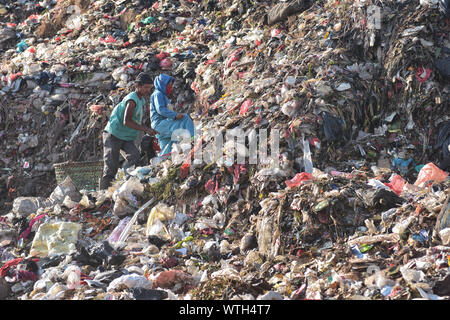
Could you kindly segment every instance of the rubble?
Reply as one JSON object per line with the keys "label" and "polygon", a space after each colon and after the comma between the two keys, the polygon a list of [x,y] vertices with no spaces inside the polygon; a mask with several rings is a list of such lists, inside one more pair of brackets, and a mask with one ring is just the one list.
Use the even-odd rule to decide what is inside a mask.
{"label": "rubble", "polygon": [[[448,57],[450,28],[444,2],[414,1],[299,1],[188,1],[70,0],[41,2],[26,0],[0,5],[0,49],[2,53],[0,92],[0,178],[0,299],[21,300],[93,299],[100,300],[184,300],[215,299],[278,300],[304,299],[447,300],[450,263],[449,179],[450,156]],[[71,176],[56,182],[54,164],[102,161],[102,131],[113,108],[131,90],[134,77],[143,70],[154,76],[164,72],[174,77],[174,109],[190,114],[198,128],[193,150],[205,149],[200,163],[176,144],[172,156],[153,157],[146,163],[119,173],[109,190],[97,190],[92,184],[80,186]],[[279,150],[274,152],[280,166],[267,162],[251,163],[248,149],[254,130],[280,133]],[[229,156],[235,148],[245,164],[228,159],[214,159],[208,148],[224,130],[235,130],[237,147],[226,140],[222,152]]]}

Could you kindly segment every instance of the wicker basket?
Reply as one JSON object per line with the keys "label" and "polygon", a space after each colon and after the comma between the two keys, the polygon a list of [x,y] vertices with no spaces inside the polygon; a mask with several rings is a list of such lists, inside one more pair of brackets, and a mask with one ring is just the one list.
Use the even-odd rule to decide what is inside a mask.
{"label": "wicker basket", "polygon": [[86,189],[89,190],[99,190],[99,185],[100,179],[103,173],[103,161],[93,161],[89,162],[67,162],[55,164],[54,165],[56,180],[59,185],[68,175],[72,179],[78,190]]}

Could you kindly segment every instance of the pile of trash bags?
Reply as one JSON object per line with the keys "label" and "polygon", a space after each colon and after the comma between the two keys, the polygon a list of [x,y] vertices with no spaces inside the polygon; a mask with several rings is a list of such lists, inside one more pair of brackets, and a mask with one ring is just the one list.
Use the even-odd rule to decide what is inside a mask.
{"label": "pile of trash bags", "polygon": [[[68,0],[0,2],[2,66],[0,117],[2,198],[5,210],[0,217],[0,299],[42,300],[47,299],[152,300],[227,299],[278,300],[287,299],[448,299],[450,255],[449,185],[450,151],[449,77],[450,53],[448,7],[447,1],[283,1],[188,1]],[[196,140],[185,153],[181,144],[175,145],[170,156],[154,157],[148,164],[119,171],[112,187],[107,190],[79,190],[69,177],[59,184],[54,180],[53,165],[60,162],[102,160],[101,134],[112,109],[133,87],[133,78],[142,70],[156,76],[163,72],[176,78],[174,109],[190,114],[196,125]],[[279,150],[273,150],[278,163],[249,161],[248,149],[256,132],[279,133]],[[224,145],[222,152],[227,156],[235,150],[246,162],[211,158],[207,152],[201,162],[193,156],[193,150],[207,150],[224,131],[247,137]],[[47,188],[39,187],[47,179]]]}

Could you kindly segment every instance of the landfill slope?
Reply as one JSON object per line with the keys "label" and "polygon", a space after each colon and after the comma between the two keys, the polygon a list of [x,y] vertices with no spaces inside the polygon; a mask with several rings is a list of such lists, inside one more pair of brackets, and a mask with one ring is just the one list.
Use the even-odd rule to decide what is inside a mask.
{"label": "landfill slope", "polygon": [[[450,142],[449,82],[450,78],[450,20],[443,1],[267,1],[210,1],[48,0],[44,1],[0,1],[0,48],[1,54],[0,117],[0,299],[38,300],[71,299],[127,300],[196,299],[298,299],[449,300],[450,240],[449,198]],[[77,179],[57,179],[54,166],[66,162],[97,162],[103,159],[102,133],[113,108],[134,88],[134,80],[139,72],[148,72],[153,78],[164,72],[175,78],[173,108],[189,114],[196,124],[196,138],[188,155],[176,147],[172,156],[148,159],[124,173],[120,171],[110,189],[101,191],[77,186]],[[251,162],[248,152],[260,133],[279,134],[278,166],[272,161]],[[211,158],[218,135],[225,137],[220,154],[232,155],[234,146],[225,139],[227,132],[237,135],[237,150],[245,163]],[[202,162],[192,157],[194,151],[203,150]],[[268,155],[277,148],[268,144]]]}

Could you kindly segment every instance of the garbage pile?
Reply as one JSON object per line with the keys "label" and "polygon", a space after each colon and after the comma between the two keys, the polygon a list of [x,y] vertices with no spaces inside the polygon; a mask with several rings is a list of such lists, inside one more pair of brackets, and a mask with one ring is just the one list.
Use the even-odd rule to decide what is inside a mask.
{"label": "garbage pile", "polygon": [[[2,68],[0,123],[2,178],[1,194],[7,210],[0,218],[0,299],[44,300],[49,299],[150,300],[173,299],[402,299],[449,299],[450,255],[449,183],[450,153],[449,73],[449,20],[438,1],[289,1],[277,3],[272,1],[106,1],[70,0],[64,1],[20,1],[0,5]],[[189,113],[196,123],[197,135],[191,152],[183,153],[181,144],[174,147],[172,156],[154,157],[148,164],[119,172],[113,186],[107,190],[79,190],[69,177],[57,185],[53,179],[53,164],[65,161],[86,161],[102,159],[101,133],[112,109],[132,89],[133,78],[141,71],[175,76],[176,111]],[[279,132],[278,167],[272,161],[249,163],[249,144],[265,129],[269,135]],[[229,156],[234,150],[247,161],[243,164],[226,158],[216,159],[206,152],[202,162],[193,157],[194,150],[207,149],[225,131],[249,138],[225,143],[222,152]]]}

